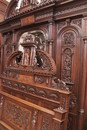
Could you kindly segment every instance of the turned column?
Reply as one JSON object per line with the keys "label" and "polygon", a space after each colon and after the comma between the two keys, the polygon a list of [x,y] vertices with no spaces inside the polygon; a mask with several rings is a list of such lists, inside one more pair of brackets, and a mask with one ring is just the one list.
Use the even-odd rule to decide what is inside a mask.
{"label": "turned column", "polygon": [[13,48],[12,46],[12,52],[16,51],[15,50],[16,37],[16,32],[17,31],[13,30],[13,35],[12,44]]}
{"label": "turned column", "polygon": [[85,98],[86,84],[87,80],[86,82],[86,76],[87,62],[87,39],[84,39],[84,48],[83,61],[83,67],[82,76],[82,80],[80,88],[80,100],[79,111],[79,115],[78,126],[78,130],[83,130],[83,126],[84,114],[84,110]]}
{"label": "turned column", "polygon": [[51,55],[49,56],[53,56],[53,45],[54,33],[54,21],[52,20],[50,21],[49,22],[49,35],[48,44],[49,48],[48,46],[48,53]]}

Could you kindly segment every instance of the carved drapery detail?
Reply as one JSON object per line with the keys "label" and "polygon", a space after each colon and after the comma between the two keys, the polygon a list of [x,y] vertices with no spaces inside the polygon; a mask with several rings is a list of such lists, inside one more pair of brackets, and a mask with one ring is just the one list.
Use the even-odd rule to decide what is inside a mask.
{"label": "carved drapery detail", "polygon": [[75,38],[74,33],[69,31],[70,32],[66,32],[63,36],[63,44],[64,46],[68,46],[71,45],[69,46],[73,45],[71,46],[75,45],[75,40],[76,42]]}
{"label": "carved drapery detail", "polygon": [[67,82],[71,82],[72,66],[72,53],[71,49],[67,48],[66,48],[63,53],[63,68],[62,77],[63,81]]}
{"label": "carved drapery detail", "polygon": [[26,130],[28,130],[28,126],[30,115],[29,111],[28,111],[25,109],[13,103],[12,104],[9,100],[9,102],[6,102],[5,105],[5,109],[4,118],[5,118],[9,121],[11,121],[11,123],[15,124],[18,128]]}
{"label": "carved drapery detail", "polygon": [[50,120],[47,118],[43,118],[42,129],[40,130],[50,130]]}

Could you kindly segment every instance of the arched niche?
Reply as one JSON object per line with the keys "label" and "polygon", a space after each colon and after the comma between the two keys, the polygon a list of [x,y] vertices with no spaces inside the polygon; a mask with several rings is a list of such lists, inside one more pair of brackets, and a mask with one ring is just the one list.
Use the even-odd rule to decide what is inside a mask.
{"label": "arched niche", "polygon": [[47,35],[41,30],[32,30],[34,31],[29,31],[23,32],[20,36],[19,40],[18,41],[18,50],[23,52],[24,51],[22,45],[21,47],[21,43],[23,43],[23,39],[30,35],[33,37],[34,43],[35,41],[38,45],[39,49],[46,51],[47,49],[47,43],[46,45],[47,41]]}
{"label": "arched niche", "polygon": [[64,27],[60,30],[58,32],[57,45],[56,50],[57,54],[56,56],[56,60],[58,67],[57,66],[58,71],[57,69],[58,77],[60,78],[64,81],[69,85],[70,89],[74,89],[72,90],[76,93],[79,93],[75,90],[76,86],[77,85],[78,85],[77,81],[79,81],[80,75],[79,76],[80,70],[81,63],[80,65],[78,59],[80,59],[81,55],[80,57],[81,47],[80,48],[81,44],[81,29],[79,27],[70,25]]}

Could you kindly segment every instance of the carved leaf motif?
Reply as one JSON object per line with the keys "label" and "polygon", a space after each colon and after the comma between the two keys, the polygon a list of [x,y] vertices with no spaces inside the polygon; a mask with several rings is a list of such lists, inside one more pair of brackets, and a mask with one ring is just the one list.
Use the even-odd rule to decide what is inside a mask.
{"label": "carved leaf motif", "polygon": [[38,115],[38,111],[35,111],[33,115],[33,119],[32,122],[33,128],[34,128],[37,122]]}
{"label": "carved leaf motif", "polygon": [[63,44],[66,45],[75,45],[75,37],[73,32],[66,32],[63,36]]}
{"label": "carved leaf motif", "polygon": [[30,114],[28,113],[30,112],[25,109],[15,104],[10,102],[6,102],[5,106],[6,104],[5,111],[5,118],[9,121],[10,121],[18,127],[25,130],[28,130],[29,116]]}
{"label": "carved leaf motif", "polygon": [[45,118],[43,118],[42,129],[40,130],[50,130],[50,123],[49,119]]}
{"label": "carved leaf motif", "polygon": [[12,52],[11,40],[10,39],[7,41],[6,54],[8,57]]}
{"label": "carved leaf motif", "polygon": [[63,81],[67,82],[71,82],[71,78],[72,66],[72,53],[71,49],[68,48],[64,50],[63,57],[64,61],[63,59],[63,74],[62,75]]}

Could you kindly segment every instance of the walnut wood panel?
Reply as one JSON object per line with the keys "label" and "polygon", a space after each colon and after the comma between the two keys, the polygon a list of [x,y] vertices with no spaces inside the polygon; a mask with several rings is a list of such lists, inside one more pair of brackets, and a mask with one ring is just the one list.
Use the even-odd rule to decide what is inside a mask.
{"label": "walnut wood panel", "polygon": [[[11,96],[11,95],[4,92],[0,92],[1,101],[0,104],[1,108],[0,106],[0,111],[3,111],[3,114],[0,115],[1,119],[2,122],[6,122],[4,123],[7,124],[15,130],[15,129],[18,130],[23,130],[21,129],[26,130],[24,129],[29,130],[34,129],[34,130],[38,129],[39,130],[43,130],[47,128],[49,129],[47,130],[53,129],[51,130],[55,130],[55,128],[59,130],[63,130],[64,126],[66,111],[62,110],[62,111],[59,109],[50,110],[43,107],[41,107],[30,102],[26,101],[23,100],[14,96]],[[56,123],[56,127],[55,125]],[[62,128],[61,126],[62,124]]]}
{"label": "walnut wood panel", "polygon": [[[3,43],[1,47],[2,58],[1,59],[1,65],[2,63],[1,72],[2,84],[1,89],[5,92],[20,98],[34,103],[38,105],[52,110],[61,104],[61,106],[69,111],[69,122],[66,115],[66,124],[68,123],[68,130],[83,130],[83,125],[86,118],[85,114],[87,109],[85,103],[86,94],[85,93],[87,81],[86,79],[87,75],[86,69],[87,65],[86,58],[87,60],[87,51],[86,47],[87,43],[87,27],[86,29],[87,21],[87,7],[86,9],[87,4],[87,0],[77,0],[73,1],[63,0],[47,0],[41,0],[41,3],[37,3],[37,0],[33,1],[22,0],[20,5],[19,2],[20,1],[12,0],[10,4],[7,9],[6,18],[4,22],[0,23],[0,29],[2,33],[3,37]],[[68,107],[69,103],[68,96],[66,99],[66,93],[70,91],[72,92],[71,97],[70,104],[70,108]],[[50,119],[48,122],[45,118],[43,122],[47,122],[47,126],[48,130],[49,128]],[[59,129],[56,120],[54,126],[55,130]],[[67,130],[66,125],[62,125],[61,124],[61,129]],[[24,20],[24,26],[22,26],[21,21]],[[31,19],[31,15],[35,17],[32,21]],[[32,23],[29,23],[30,19]],[[58,91],[62,89],[62,92]],[[60,92],[62,93],[62,98],[60,93]],[[65,101],[67,98],[67,104]],[[45,127],[41,130],[45,129]]]}

